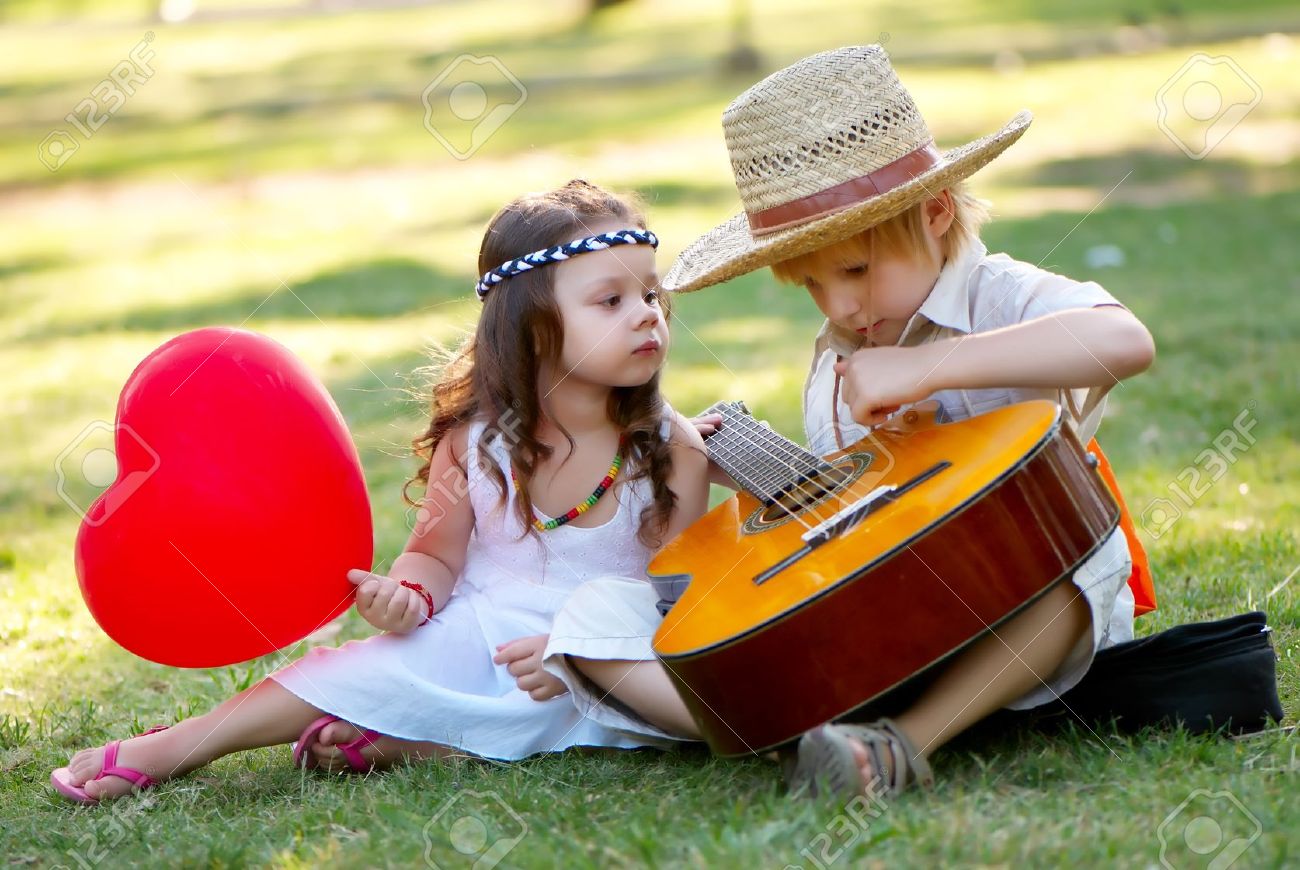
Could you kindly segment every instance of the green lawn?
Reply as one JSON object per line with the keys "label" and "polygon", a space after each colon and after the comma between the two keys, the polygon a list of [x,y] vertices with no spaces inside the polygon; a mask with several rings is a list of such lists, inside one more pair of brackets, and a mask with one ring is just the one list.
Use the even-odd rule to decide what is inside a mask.
{"label": "green lawn", "polygon": [[[557,755],[513,765],[422,766],[360,780],[299,775],[282,749],[248,753],[113,809],[71,809],[44,782],[73,750],[204,709],[278,666],[280,655],[225,670],[177,671],[145,663],[113,645],[90,619],[77,590],[71,550],[79,519],[56,490],[56,459],[94,421],[111,421],[119,389],[138,360],[170,336],[201,325],[245,325],[289,345],[328,383],[360,447],[376,515],[377,559],[392,560],[408,533],[399,487],[413,466],[404,450],[425,414],[407,395],[427,342],[450,342],[474,321],[473,260],[484,221],[505,198],[579,176],[645,194],[664,260],[737,207],[717,121],[724,104],[755,77],[719,74],[728,4],[629,4],[583,25],[574,8],[497,2],[275,20],[208,20],[172,27],[138,19],[139,4],[83,3],[79,25],[42,23],[48,6],[9,6],[0,106],[0,546],[0,858],[17,866],[91,866],[106,862],[372,866],[469,863],[457,848],[497,842],[506,866],[818,866],[824,843],[854,842],[832,865],[1036,862],[1159,866],[1161,823],[1187,801],[1237,837],[1259,831],[1236,866],[1285,866],[1297,860],[1296,736],[1285,730],[1242,741],[1167,733],[974,731],[935,756],[938,789],[905,796],[851,832],[834,804],[789,801],[772,764],[710,760],[703,752]],[[1300,701],[1300,581],[1300,488],[1289,473],[1300,464],[1300,300],[1297,39],[1300,18],[1283,4],[1170,4],[1072,3],[1045,17],[1024,4],[754,3],[754,33],[769,70],[804,53],[883,35],[943,146],[988,131],[1026,105],[1038,116],[1028,135],[976,183],[998,214],[985,236],[990,248],[1107,286],[1151,327],[1160,352],[1153,370],[1115,390],[1100,435],[1136,513],[1163,497],[1183,512],[1158,538],[1147,535],[1163,606],[1138,624],[1141,633],[1261,607],[1270,613],[1288,726]],[[787,434],[799,435],[798,397],[817,315],[809,300],[760,274],[678,300],[666,393],[687,412],[735,396]],[[529,89],[526,101],[470,160],[455,161],[423,127],[420,91],[460,52],[495,55]],[[1189,159],[1158,127],[1156,94],[1195,52],[1233,58],[1262,99],[1204,160]],[[36,148],[150,30],[154,75],[54,173],[42,166]],[[1255,442],[1208,488],[1206,449],[1245,412]],[[1122,266],[1094,266],[1088,252],[1107,244],[1123,249]],[[362,621],[349,614],[338,639],[365,635]],[[66,494],[84,503],[96,489],[75,479]],[[1165,42],[1134,44],[1136,22]]]}

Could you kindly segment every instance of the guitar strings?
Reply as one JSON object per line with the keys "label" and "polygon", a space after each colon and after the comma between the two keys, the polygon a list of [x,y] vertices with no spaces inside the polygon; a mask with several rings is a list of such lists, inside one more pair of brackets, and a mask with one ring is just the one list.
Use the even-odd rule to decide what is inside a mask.
{"label": "guitar strings", "polygon": [[[801,471],[789,459],[800,460],[806,459],[788,446],[792,443],[760,424],[751,417],[741,416],[741,422],[760,437],[767,439],[785,452],[786,456],[782,456],[780,452],[768,451],[776,461],[783,463],[788,470],[797,475],[789,489],[802,494],[812,500],[818,499],[817,490],[809,490],[806,485],[815,486],[823,498],[829,497],[843,503],[844,497],[836,488],[824,485],[821,481],[822,472],[833,467],[819,457],[814,457],[811,463]],[[820,523],[824,518],[810,505],[809,510]],[[833,514],[835,504],[830,505]]]}
{"label": "guitar strings", "polygon": [[[766,478],[759,482],[744,472],[737,466],[734,470],[738,482],[767,501],[779,506],[810,531],[812,527],[806,521],[780,503],[773,493],[768,491],[763,484],[767,483]],[[735,411],[729,403],[721,403],[717,406],[725,421],[739,423],[736,415],[740,412]],[[730,449],[723,445],[717,445],[723,448],[720,452],[710,448],[710,454],[721,454],[723,459],[739,459],[735,450]]]}
{"label": "guitar strings", "polygon": [[[789,446],[786,439],[757,422],[751,417],[732,408],[733,420],[741,430],[746,430],[756,436],[758,450],[782,465],[788,471],[797,476],[791,481],[793,488],[808,496],[809,491],[804,488],[804,483],[816,485],[821,489],[823,495],[834,495],[833,490],[821,484],[818,477],[808,475],[814,473],[820,473],[828,464],[816,458],[810,462]],[[764,440],[775,444],[778,450],[769,449],[763,444]],[[769,480],[765,481],[779,485],[780,481]]]}
{"label": "guitar strings", "polygon": [[[788,481],[787,489],[794,489],[809,494],[804,484],[817,486],[823,495],[835,495],[835,490],[822,484],[819,475],[833,466],[808,451],[801,451],[792,442],[754,420],[750,415],[733,410],[732,422],[741,430],[749,432],[758,442],[758,450],[781,465],[783,469],[796,475],[795,479]],[[773,480],[769,474],[767,482],[780,484],[780,480]],[[774,444],[777,449],[773,450],[766,444]]]}
{"label": "guitar strings", "polygon": [[[791,460],[806,462],[805,458],[785,443],[786,439],[755,421],[752,417],[737,410],[729,404],[720,404],[720,412],[725,420],[730,420],[739,430],[756,436],[755,450],[761,455],[778,463],[794,475],[791,486],[773,491],[766,490],[751,477],[749,481],[751,487],[766,500],[779,507],[808,530],[812,528],[799,514],[803,512],[810,513],[819,524],[827,519],[817,512],[817,505],[809,505],[798,513],[780,501],[779,496],[792,491],[798,492],[809,498],[823,500],[827,498],[833,499],[832,508],[846,500],[842,492],[822,484],[820,478],[819,459],[811,462],[801,471]],[[774,442],[786,455],[765,445],[764,441]],[[761,473],[763,484],[780,484]],[[806,488],[809,484],[819,489],[821,498],[817,492]],[[816,476],[806,476],[810,472],[817,472]],[[732,449],[733,455],[725,458],[738,458]]]}
{"label": "guitar strings", "polygon": [[[765,478],[760,482],[746,474],[737,467],[736,477],[741,484],[764,499],[787,513],[807,530],[811,531],[812,526],[797,513],[781,503],[776,493],[765,488],[763,484],[768,482]],[[725,420],[736,424],[737,431],[743,427],[739,423],[744,417],[729,404],[719,404],[719,410]],[[735,450],[730,450],[724,446],[722,453],[724,459],[739,459]],[[762,453],[764,449],[760,447],[758,452]]]}

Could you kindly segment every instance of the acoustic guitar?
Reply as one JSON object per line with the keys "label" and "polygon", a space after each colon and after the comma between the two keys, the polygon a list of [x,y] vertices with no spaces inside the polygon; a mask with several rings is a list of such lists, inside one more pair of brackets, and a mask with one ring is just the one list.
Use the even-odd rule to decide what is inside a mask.
{"label": "acoustic guitar", "polygon": [[1070,576],[1116,528],[1120,509],[1054,402],[1041,400],[1004,407],[960,422],[938,424],[930,413],[911,408],[855,445],[825,457],[815,455],[756,421],[740,403],[723,402],[708,410],[723,414],[723,426],[706,440],[711,456],[744,490],[714,508],[656,555],[648,569],[657,589],[683,590],[654,635],[653,646],[714,752],[728,757],[777,748],[822,723],[846,716],[949,659]]}

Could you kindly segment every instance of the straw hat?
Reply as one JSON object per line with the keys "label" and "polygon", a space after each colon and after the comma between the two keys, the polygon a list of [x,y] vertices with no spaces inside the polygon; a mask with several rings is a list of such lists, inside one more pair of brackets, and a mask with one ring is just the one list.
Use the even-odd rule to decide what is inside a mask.
{"label": "straw hat", "polygon": [[723,127],[743,212],[701,237],[681,254],[662,283],[667,290],[682,292],[697,290],[849,238],[901,212],[977,171],[1017,140],[1033,120],[1030,112],[1022,111],[997,132],[940,154],[925,122],[879,45],[847,47],[811,56],[762,80],[735,99],[723,114]]}

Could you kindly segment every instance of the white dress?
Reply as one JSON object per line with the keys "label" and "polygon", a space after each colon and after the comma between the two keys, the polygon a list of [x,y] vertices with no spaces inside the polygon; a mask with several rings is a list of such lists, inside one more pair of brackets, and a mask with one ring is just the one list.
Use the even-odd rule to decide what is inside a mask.
{"label": "white dress", "polygon": [[485,758],[512,760],[580,745],[613,747],[668,746],[672,743],[653,734],[616,729],[583,714],[570,694],[539,702],[520,690],[506,668],[491,662],[497,645],[525,636],[550,633],[555,615],[570,594],[594,578],[615,575],[627,582],[648,583],[645,572],[652,552],[637,539],[641,511],[652,500],[648,479],[617,485],[603,497],[618,499],[616,516],[599,526],[585,528],[569,525],[522,537],[506,450],[498,435],[489,449],[508,481],[508,501],[502,505],[497,484],[478,466],[476,445],[484,427],[481,421],[470,426],[467,479],[475,521],[463,572],[447,605],[431,621],[405,635],[381,634],[333,648],[315,648],[299,661],[271,675],[276,682],[319,709],[364,728],[399,738],[434,742]]}

